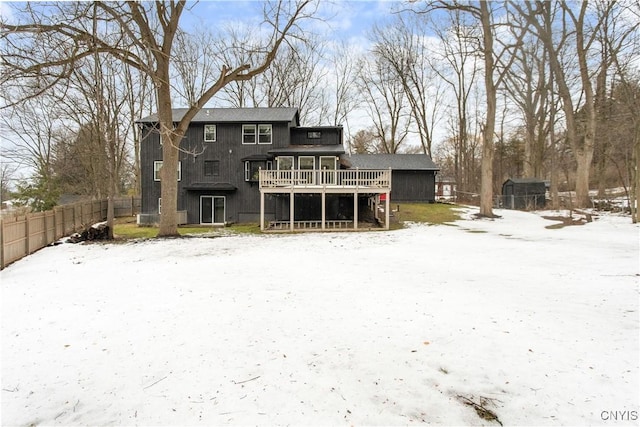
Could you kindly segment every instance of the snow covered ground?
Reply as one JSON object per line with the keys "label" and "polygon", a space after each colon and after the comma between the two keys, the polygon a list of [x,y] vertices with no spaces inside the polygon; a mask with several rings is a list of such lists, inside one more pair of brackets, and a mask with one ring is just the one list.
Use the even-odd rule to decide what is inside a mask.
{"label": "snow covered ground", "polygon": [[548,229],[552,222],[530,213],[497,210],[501,220],[461,220],[452,225],[415,225],[399,231],[281,235],[251,235],[147,241],[122,244],[67,244],[43,249],[1,271],[2,425],[408,425],[425,423],[441,425],[563,425],[638,425],[639,410],[639,228],[626,217],[604,216],[583,226]]}

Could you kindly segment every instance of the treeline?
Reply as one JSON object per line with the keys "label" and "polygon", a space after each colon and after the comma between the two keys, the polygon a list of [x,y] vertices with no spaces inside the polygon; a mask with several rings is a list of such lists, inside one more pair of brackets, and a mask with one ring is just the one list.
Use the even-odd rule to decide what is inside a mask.
{"label": "treeline", "polygon": [[[254,22],[226,27],[183,28],[180,20],[152,3],[144,6],[149,27],[160,46],[175,22],[164,81],[158,77],[158,60],[145,44],[134,6],[116,3],[108,7],[91,3],[13,4],[13,22],[3,22],[2,61],[6,71],[0,81],[5,104],[1,120],[16,144],[2,154],[15,162],[2,164],[2,187],[12,177],[12,164],[30,168],[34,176],[17,187],[32,200],[65,192],[98,196],[138,191],[137,153],[140,141],[134,121],[160,109],[161,85],[170,85],[171,105],[198,108],[204,104],[221,107],[299,107],[304,125],[343,125],[349,151],[363,153],[423,152],[432,156],[444,174],[455,178],[460,192],[481,193],[485,214],[491,214],[490,200],[507,177],[534,177],[549,180],[555,206],[559,191],[576,191],[575,206],[589,206],[589,189],[624,188],[630,201],[635,199],[640,135],[640,57],[638,28],[640,8],[637,2],[589,1],[479,2],[433,1],[399,3],[397,12],[383,18],[369,30],[367,43],[335,39],[330,18],[326,18],[321,3],[294,2],[265,2],[264,21],[281,26],[278,31],[257,31]],[[276,18],[288,3],[291,28]],[[59,15],[68,17],[67,27],[35,31],[57,25]],[[273,38],[286,29],[289,38]],[[248,69],[259,71],[245,78]]]}

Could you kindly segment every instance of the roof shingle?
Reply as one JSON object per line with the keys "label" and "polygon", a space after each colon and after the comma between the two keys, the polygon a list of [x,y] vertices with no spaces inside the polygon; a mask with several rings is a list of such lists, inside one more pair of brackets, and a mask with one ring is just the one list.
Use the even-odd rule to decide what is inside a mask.
{"label": "roof shingle", "polygon": [[351,163],[351,168],[374,169],[386,169],[390,168],[394,170],[440,170],[428,155],[424,154],[354,154],[345,158]]}
{"label": "roof shingle", "polygon": [[[236,122],[252,122],[257,123],[264,122],[268,123],[275,122],[293,122],[293,126],[299,126],[299,114],[297,108],[203,108],[197,113],[192,122],[218,123],[225,122],[231,123]],[[174,123],[181,120],[188,108],[177,108],[172,110]],[[158,115],[155,113],[139,120],[138,123],[154,123],[158,122]]]}

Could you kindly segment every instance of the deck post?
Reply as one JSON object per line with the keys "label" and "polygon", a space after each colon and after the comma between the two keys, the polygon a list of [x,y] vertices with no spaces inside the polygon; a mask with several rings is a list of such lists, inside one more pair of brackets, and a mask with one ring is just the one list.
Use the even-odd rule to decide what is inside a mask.
{"label": "deck post", "polygon": [[260,227],[261,231],[264,231],[264,204],[265,200],[264,192],[262,191],[260,191]]}
{"label": "deck post", "polygon": [[358,195],[357,191],[355,192],[354,193],[354,217],[353,222],[354,220],[354,229],[357,229],[358,227]]}
{"label": "deck post", "polygon": [[290,231],[294,232],[294,195],[293,188],[290,193]]}
{"label": "deck post", "polygon": [[384,194],[386,195],[385,199],[385,229],[389,231],[390,225],[390,193],[388,192]]}
{"label": "deck post", "polygon": [[326,192],[324,188],[321,194],[321,229],[324,230],[326,229]]}

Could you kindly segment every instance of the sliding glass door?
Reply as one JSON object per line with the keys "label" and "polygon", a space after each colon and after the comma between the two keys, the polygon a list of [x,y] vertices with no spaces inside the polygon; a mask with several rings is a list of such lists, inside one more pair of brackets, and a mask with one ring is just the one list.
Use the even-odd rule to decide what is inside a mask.
{"label": "sliding glass door", "polygon": [[223,225],[225,222],[225,196],[200,196],[200,220],[201,224],[218,224]]}

